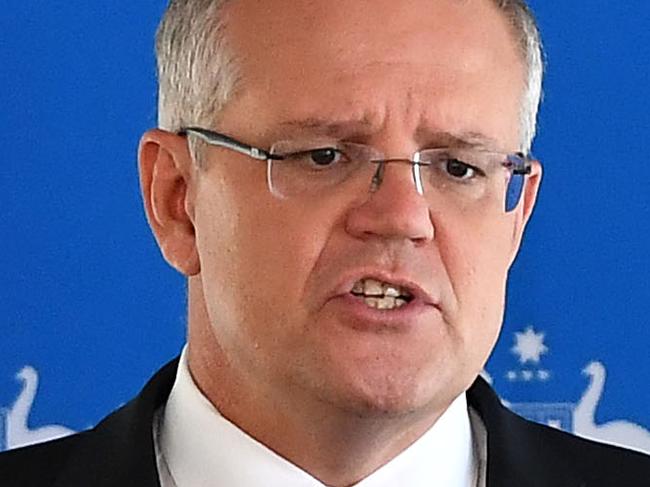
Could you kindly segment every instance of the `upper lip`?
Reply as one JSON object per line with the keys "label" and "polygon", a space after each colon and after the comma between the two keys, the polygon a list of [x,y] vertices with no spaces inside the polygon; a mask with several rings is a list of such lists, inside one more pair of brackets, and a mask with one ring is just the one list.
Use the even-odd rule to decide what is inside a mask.
{"label": "upper lip", "polygon": [[363,270],[358,270],[346,274],[341,280],[335,290],[335,296],[341,296],[350,293],[355,283],[362,279],[373,279],[380,282],[388,283],[408,291],[415,299],[430,305],[438,307],[438,300],[433,298],[433,293],[429,291],[422,285],[403,275],[393,274],[382,270],[374,269],[367,269]]}

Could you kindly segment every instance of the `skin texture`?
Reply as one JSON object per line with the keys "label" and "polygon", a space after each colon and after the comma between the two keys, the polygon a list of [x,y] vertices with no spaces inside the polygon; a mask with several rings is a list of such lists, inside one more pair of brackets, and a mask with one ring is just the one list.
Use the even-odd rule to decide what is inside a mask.
{"label": "skin texture", "polygon": [[[265,165],[224,149],[208,148],[205,169],[199,170],[189,156],[186,139],[157,129],[143,135],[140,152],[140,173],[147,216],[166,261],[189,277],[189,358],[192,375],[202,391],[224,415],[248,433],[328,485],[350,485],[375,471],[422,435],[473,381],[491,353],[501,326],[507,274],[533,208],[542,171],[536,162],[518,208],[511,213],[488,211],[487,206],[451,207],[443,201],[430,204],[415,192],[408,165],[389,164],[379,191],[300,202],[274,198],[266,188]],[[340,0],[334,9],[330,0],[282,0],[267,2],[240,0],[227,7],[228,36],[241,64],[242,84],[213,128],[262,148],[304,130],[289,122],[318,119],[333,122],[363,121],[341,135],[346,139],[373,145],[392,157],[409,157],[415,150],[447,143],[446,133],[481,133],[492,149],[518,150],[519,105],[525,72],[509,26],[488,0]],[[424,306],[406,322],[367,323],[349,311],[337,295],[345,278],[378,273],[414,282],[433,296],[436,306]]]}

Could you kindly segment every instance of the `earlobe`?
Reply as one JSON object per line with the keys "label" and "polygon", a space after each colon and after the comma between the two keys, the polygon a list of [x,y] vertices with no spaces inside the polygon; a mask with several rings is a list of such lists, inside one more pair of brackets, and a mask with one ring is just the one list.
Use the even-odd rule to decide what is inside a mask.
{"label": "earlobe", "polygon": [[192,162],[184,139],[174,134],[160,130],[151,130],[144,134],[140,142],[139,157],[139,171],[142,195],[147,218],[162,253],[167,262],[180,272],[188,276],[200,273],[200,264],[196,247],[195,230],[193,221],[192,186]]}

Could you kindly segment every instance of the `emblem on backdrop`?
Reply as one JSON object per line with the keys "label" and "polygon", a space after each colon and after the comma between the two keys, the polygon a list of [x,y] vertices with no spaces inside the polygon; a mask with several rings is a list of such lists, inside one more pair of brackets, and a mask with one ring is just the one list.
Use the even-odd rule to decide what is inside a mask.
{"label": "emblem on backdrop", "polygon": [[[515,412],[531,420],[602,442],[622,446],[644,452],[650,453],[650,431],[639,425],[625,420],[616,420],[601,424],[595,423],[595,417],[599,402],[605,390],[607,377],[605,364],[599,361],[590,361],[582,370],[582,374],[589,378],[589,382],[581,397],[575,403],[565,402],[548,402],[514,403],[504,400],[505,404]],[[513,356],[513,366],[497,377],[514,384],[539,383],[550,383],[554,378],[554,372],[544,366],[544,356],[550,352],[545,342],[546,334],[530,325],[523,330],[514,333],[513,344],[510,350]]]}
{"label": "emblem on backdrop", "polygon": [[13,404],[6,408],[0,408],[0,451],[33,444],[70,435],[75,432],[64,426],[55,424],[37,427],[32,430],[29,426],[29,417],[38,390],[39,378],[37,370],[30,366],[25,366],[14,377],[21,383],[22,388]]}

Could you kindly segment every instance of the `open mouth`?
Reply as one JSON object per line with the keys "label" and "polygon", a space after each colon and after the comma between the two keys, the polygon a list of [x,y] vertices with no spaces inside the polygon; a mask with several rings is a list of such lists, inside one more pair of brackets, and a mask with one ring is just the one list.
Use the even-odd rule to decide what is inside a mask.
{"label": "open mouth", "polygon": [[370,278],[364,278],[357,281],[351,290],[351,294],[362,299],[368,307],[381,310],[389,310],[398,309],[413,301],[414,297],[410,291],[400,286],[391,283],[380,281]]}

